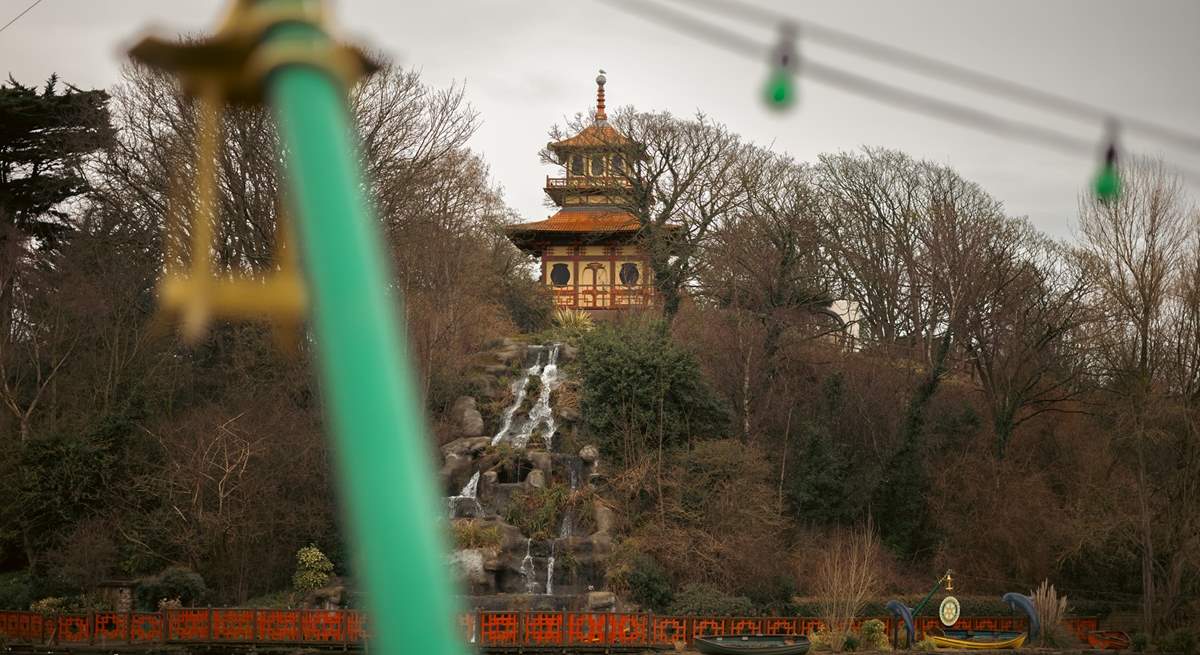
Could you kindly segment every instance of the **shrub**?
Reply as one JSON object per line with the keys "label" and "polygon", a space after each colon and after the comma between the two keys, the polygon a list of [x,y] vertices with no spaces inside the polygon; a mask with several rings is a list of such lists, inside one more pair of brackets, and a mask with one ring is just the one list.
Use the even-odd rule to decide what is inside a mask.
{"label": "shrub", "polygon": [[181,606],[191,606],[202,600],[208,593],[208,589],[202,577],[197,573],[186,567],[170,567],[154,577],[141,581],[136,592],[137,606],[144,611],[157,611],[161,602],[165,599],[177,599]]}
{"label": "shrub", "polygon": [[1132,635],[1131,638],[1131,649],[1135,652],[1146,652],[1150,644],[1150,638],[1148,634],[1140,632]]}
{"label": "shrub", "polygon": [[0,575],[0,609],[15,610],[24,610],[28,608],[35,598],[36,592],[36,586],[34,580],[27,571],[19,571]]}
{"label": "shrub", "polygon": [[854,619],[862,610],[879,585],[878,572],[880,555],[879,544],[872,525],[868,523],[862,527],[834,533],[826,550],[820,557],[814,579],[814,589],[820,605],[820,617],[833,635],[831,646],[836,653],[843,647],[842,640],[851,634],[850,628]]}
{"label": "shrub", "polygon": [[658,323],[631,322],[615,325],[601,325],[584,336],[580,342],[579,367],[582,392],[580,406],[585,432],[594,439],[606,456],[619,465],[632,460],[661,443],[665,446],[687,442],[691,438],[720,437],[727,427],[727,411],[704,380],[694,356],[672,341],[665,327]]}
{"label": "shrub", "polygon": [[885,623],[878,619],[870,619],[862,624],[859,633],[862,649],[865,650],[877,651],[890,649],[890,643],[887,636]]}
{"label": "shrub", "polygon": [[1067,612],[1067,600],[1066,596],[1059,598],[1053,585],[1048,584],[1048,580],[1043,580],[1036,591],[1031,594],[1034,606],[1041,628],[1039,635],[1039,641],[1042,645],[1057,646],[1065,646],[1067,641],[1065,631],[1061,628],[1062,621]]}
{"label": "shrub", "polygon": [[557,537],[564,511],[570,499],[570,490],[566,485],[554,484],[541,488],[520,489],[513,493],[505,513],[505,520],[520,529],[522,533],[536,540],[543,540]]}
{"label": "shrub", "polygon": [[657,611],[661,611],[670,605],[674,599],[673,586],[664,568],[651,556],[639,553],[634,559],[633,564],[628,574],[629,597],[641,605]]}
{"label": "shrub", "polygon": [[562,336],[568,340],[575,340],[595,328],[595,323],[591,315],[584,311],[566,308],[560,308],[554,312],[553,320]]}
{"label": "shrub", "polygon": [[474,521],[466,520],[454,521],[453,528],[453,538],[456,549],[495,548],[500,546],[502,539],[498,527],[494,525],[484,525]]}
{"label": "shrub", "polygon": [[298,591],[308,591],[325,587],[329,583],[334,567],[328,558],[313,543],[298,550],[296,554],[297,565],[293,578],[293,587]]}
{"label": "shrub", "polygon": [[1158,641],[1159,650],[1166,653],[1178,653],[1184,655],[1195,655],[1197,652],[1197,637],[1196,633],[1189,629],[1181,628],[1172,631],[1168,633]]}
{"label": "shrub", "polygon": [[692,584],[684,587],[675,597],[669,608],[669,613],[679,615],[730,616],[747,616],[752,614],[754,609],[750,600],[743,596],[730,596],[718,589],[709,585],[701,584]]}
{"label": "shrub", "polygon": [[847,632],[842,639],[842,649],[845,651],[852,652],[858,650],[860,643],[860,639],[854,632]]}
{"label": "shrub", "polygon": [[938,650],[938,647],[934,640],[928,637],[925,637],[914,645],[913,649],[920,651],[925,651],[930,652]]}

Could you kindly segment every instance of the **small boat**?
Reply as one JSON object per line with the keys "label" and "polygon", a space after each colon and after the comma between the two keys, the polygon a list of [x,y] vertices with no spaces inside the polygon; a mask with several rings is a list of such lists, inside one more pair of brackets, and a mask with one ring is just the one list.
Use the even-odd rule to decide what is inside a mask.
{"label": "small boat", "polygon": [[1021,647],[1026,640],[1027,634],[1022,632],[968,631],[946,630],[941,635],[933,634],[927,635],[937,647],[970,650],[987,650],[1016,649]]}
{"label": "small boat", "polygon": [[1112,630],[1099,630],[1087,632],[1087,642],[1093,648],[1103,650],[1129,650],[1131,647],[1131,639],[1127,632]]}
{"label": "small boat", "polygon": [[783,635],[729,635],[727,636],[714,636],[698,637],[694,639],[695,648],[705,655],[804,655],[810,649],[810,642],[807,637]]}

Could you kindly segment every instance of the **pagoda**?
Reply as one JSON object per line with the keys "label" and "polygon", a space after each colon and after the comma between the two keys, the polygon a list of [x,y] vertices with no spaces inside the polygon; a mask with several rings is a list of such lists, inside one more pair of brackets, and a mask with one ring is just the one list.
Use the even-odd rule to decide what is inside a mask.
{"label": "pagoda", "polygon": [[647,252],[636,242],[641,228],[638,219],[626,209],[631,203],[631,186],[627,173],[630,163],[643,155],[641,146],[623,135],[608,123],[605,108],[605,77],[603,69],[597,79],[597,102],[594,122],[573,137],[547,144],[557,163],[564,167],[565,177],[547,177],[544,191],[560,209],[546,220],[507,226],[507,235],[519,249],[541,259],[541,281],[551,289],[556,308],[569,308],[587,311],[597,317],[611,316],[614,311],[653,305],[656,299]]}

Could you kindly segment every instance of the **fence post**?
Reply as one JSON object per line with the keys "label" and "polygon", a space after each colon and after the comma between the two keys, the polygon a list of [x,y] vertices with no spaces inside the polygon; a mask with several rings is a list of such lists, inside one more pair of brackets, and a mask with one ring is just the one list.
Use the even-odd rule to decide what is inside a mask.
{"label": "fence post", "polygon": [[95,641],[95,610],[89,610],[87,622],[88,638],[89,644],[94,645]]}
{"label": "fence post", "polygon": [[208,641],[210,642],[214,641],[214,610],[211,606],[208,610]]}
{"label": "fence post", "polygon": [[163,644],[169,642],[170,634],[170,627],[168,613],[168,609],[164,607],[160,610],[161,616],[162,631],[161,629]]}

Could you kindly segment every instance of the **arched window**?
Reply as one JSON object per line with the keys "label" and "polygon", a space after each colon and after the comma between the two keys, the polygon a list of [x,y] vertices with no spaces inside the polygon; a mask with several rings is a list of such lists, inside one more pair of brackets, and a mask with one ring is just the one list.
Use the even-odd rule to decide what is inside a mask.
{"label": "arched window", "polygon": [[571,156],[569,174],[580,176],[585,175],[584,164],[584,156],[578,154]]}
{"label": "arched window", "polygon": [[551,281],[556,286],[566,286],[570,280],[571,274],[568,265],[564,263],[554,263],[550,275]]}
{"label": "arched window", "polygon": [[611,167],[614,174],[623,174],[625,171],[625,164],[623,156],[618,154],[612,156]]}
{"label": "arched window", "polygon": [[591,176],[602,176],[606,174],[604,157],[601,155],[593,155],[591,158]]}

